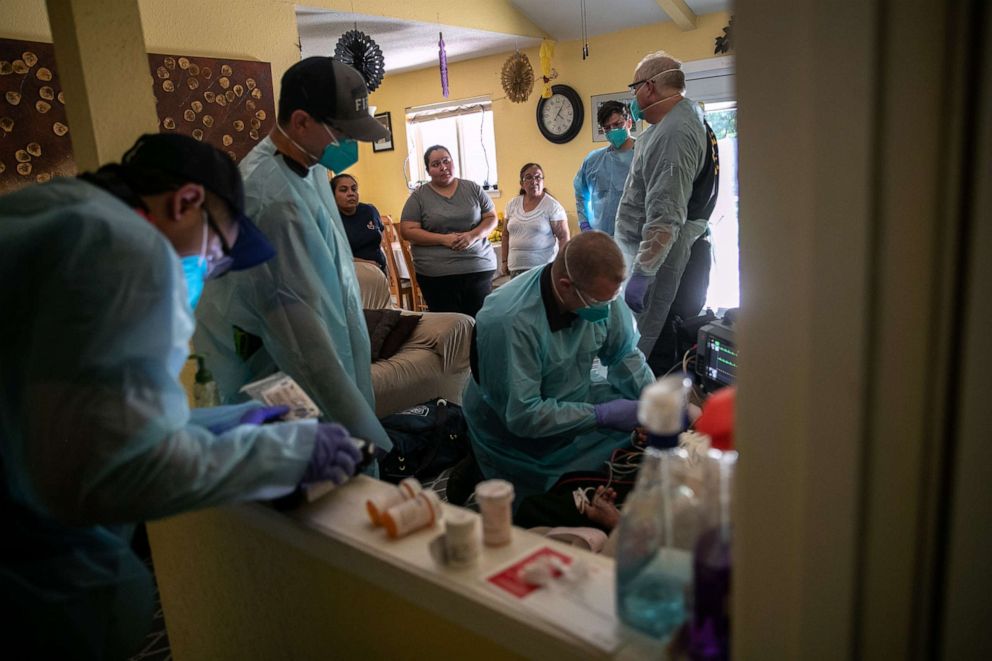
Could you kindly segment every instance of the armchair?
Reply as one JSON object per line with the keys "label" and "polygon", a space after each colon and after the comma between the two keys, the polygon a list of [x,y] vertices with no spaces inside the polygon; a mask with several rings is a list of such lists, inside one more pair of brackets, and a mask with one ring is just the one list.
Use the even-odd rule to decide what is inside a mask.
{"label": "armchair", "polygon": [[[464,314],[423,312],[421,321],[397,353],[391,357],[373,362],[371,372],[376,404],[376,414],[380,417],[401,411],[434,398],[441,398],[460,404],[462,391],[469,374],[469,356],[473,319]],[[380,309],[393,308],[389,281],[379,268],[371,263],[355,262],[355,268],[361,291],[362,302],[365,309]],[[403,310],[402,314],[416,314]]]}

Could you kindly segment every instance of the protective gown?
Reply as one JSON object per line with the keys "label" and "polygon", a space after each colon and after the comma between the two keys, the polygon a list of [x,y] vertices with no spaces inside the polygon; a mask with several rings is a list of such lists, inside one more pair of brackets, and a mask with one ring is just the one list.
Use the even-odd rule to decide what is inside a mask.
{"label": "protective gown", "polygon": [[632,273],[656,276],[645,296],[645,308],[637,317],[638,329],[641,335],[639,345],[645,354],[649,355],[659,336],[675,295],[693,243],[706,229],[708,220],[687,218],[688,205],[695,179],[705,165],[705,153],[709,143],[703,122],[702,111],[694,101],[684,97],[658,124],[650,126],[635,144],[634,157],[616,218],[615,238],[625,256]]}
{"label": "protective gown", "polygon": [[327,177],[327,170],[318,164],[302,177],[284,161],[269,137],[249,153],[239,166],[245,181],[246,211],[276,248],[276,257],[257,267],[208,282],[197,310],[197,327],[193,343],[214,375],[224,402],[238,401],[241,386],[280,370],[292,377],[314,400],[327,420],[343,424],[352,435],[372,442],[388,451],[393,446],[375,415],[371,373],[371,351],[352,256]]}
{"label": "protective gown", "polygon": [[[70,658],[121,658],[134,651],[152,620],[154,586],[148,569],[130,549],[131,523],[234,500],[287,494],[302,476],[313,451],[315,424],[239,425],[217,437],[200,424],[235,424],[246,407],[228,407],[190,412],[178,375],[187,357],[193,323],[180,262],[168,241],[148,222],[115,197],[94,186],[75,179],[61,179],[0,198],[0,306],[5,316],[0,328],[0,507],[4,529],[0,546],[0,604],[10,639],[21,635],[65,651]],[[53,651],[33,649],[41,658]]]}
{"label": "protective gown", "polygon": [[[633,327],[631,312],[620,297],[611,304],[609,318],[603,322],[588,322],[573,316],[570,326],[552,332],[542,295],[541,276],[551,266],[526,272],[491,293],[477,318],[476,333],[479,384],[470,378],[466,387],[463,405],[475,454],[484,476],[509,480],[515,485],[516,505],[526,496],[546,492],[565,471],[601,469],[614,448],[628,444],[630,434],[597,428],[593,404],[621,398],[638,399],[641,389],[653,381],[653,376],[636,344],[638,336]],[[590,373],[595,357],[608,369],[606,382],[593,384]]]}
{"label": "protective gown", "polygon": [[588,154],[573,181],[578,219],[580,226],[585,222],[589,223],[593,228],[613,235],[617,211],[634,155],[634,150],[619,151],[609,146],[594,151]]}

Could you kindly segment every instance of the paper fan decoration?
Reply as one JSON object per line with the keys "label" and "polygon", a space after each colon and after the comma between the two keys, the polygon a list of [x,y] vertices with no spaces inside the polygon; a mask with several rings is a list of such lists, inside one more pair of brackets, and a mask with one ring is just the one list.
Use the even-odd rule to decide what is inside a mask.
{"label": "paper fan decoration", "polygon": [[502,67],[501,74],[502,87],[510,101],[516,103],[522,103],[528,99],[532,91],[534,83],[534,72],[528,57],[518,50],[505,61]]}
{"label": "paper fan decoration", "polygon": [[351,66],[361,73],[370,92],[374,91],[380,84],[384,76],[384,58],[381,50],[374,40],[366,34],[357,30],[349,30],[342,35],[335,47],[334,57],[340,61]]}

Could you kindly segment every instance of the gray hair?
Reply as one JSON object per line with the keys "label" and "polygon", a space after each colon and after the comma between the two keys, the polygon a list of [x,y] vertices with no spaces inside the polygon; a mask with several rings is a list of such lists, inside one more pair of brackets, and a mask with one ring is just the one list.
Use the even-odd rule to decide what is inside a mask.
{"label": "gray hair", "polygon": [[664,51],[657,51],[644,57],[637,65],[634,76],[635,80],[647,80],[656,79],[656,85],[676,89],[680,91],[685,91],[685,75],[681,68],[682,62],[674,58]]}

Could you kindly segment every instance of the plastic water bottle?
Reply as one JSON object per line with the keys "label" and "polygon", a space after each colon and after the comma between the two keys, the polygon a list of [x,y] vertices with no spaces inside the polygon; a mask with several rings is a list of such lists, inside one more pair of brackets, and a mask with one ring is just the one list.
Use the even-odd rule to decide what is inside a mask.
{"label": "plastic water bottle", "polygon": [[691,594],[692,566],[692,550],[700,529],[698,500],[687,478],[691,472],[688,453],[679,449],[663,451],[648,447],[642,460],[635,487],[627,499],[619,529],[616,562],[617,608],[621,621],[655,638],[664,639],[684,623],[691,608],[691,598],[687,604],[687,594]]}

